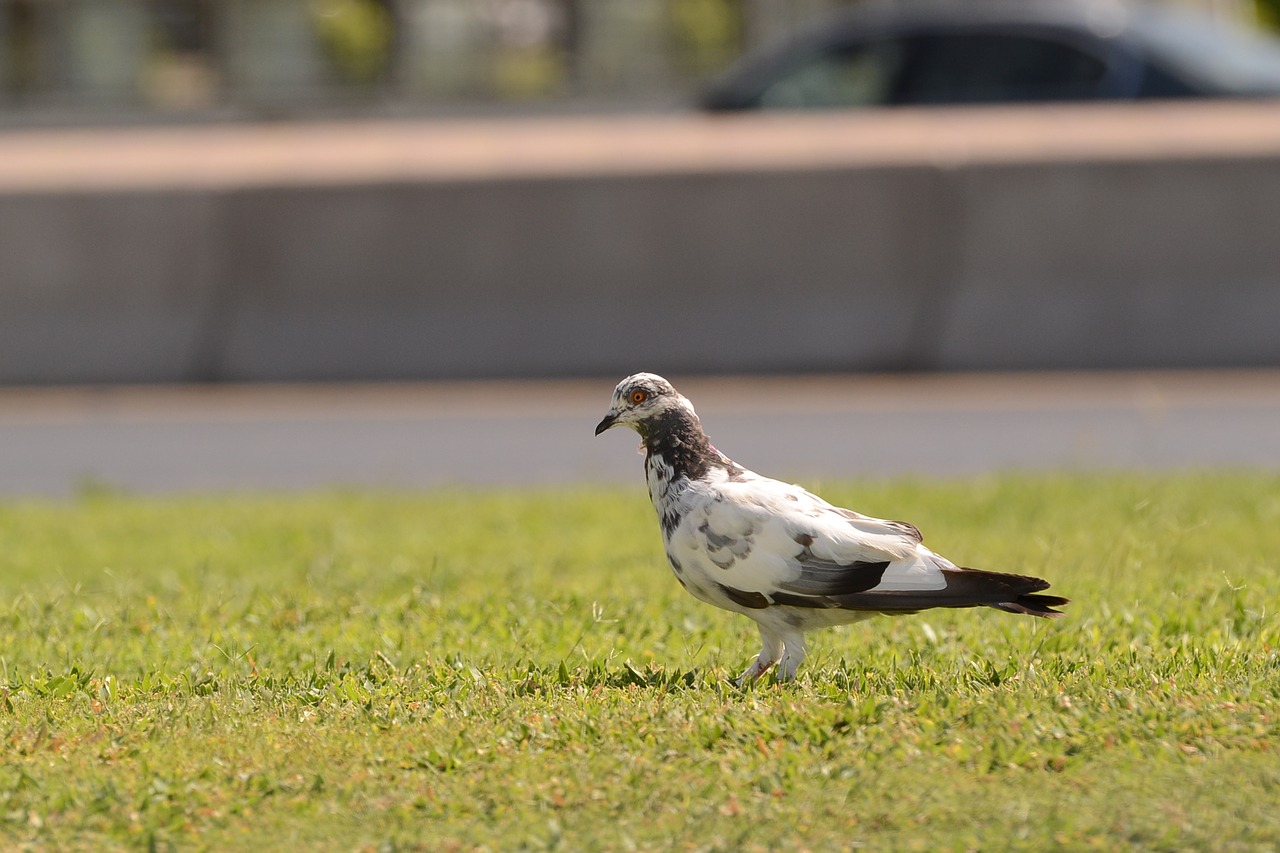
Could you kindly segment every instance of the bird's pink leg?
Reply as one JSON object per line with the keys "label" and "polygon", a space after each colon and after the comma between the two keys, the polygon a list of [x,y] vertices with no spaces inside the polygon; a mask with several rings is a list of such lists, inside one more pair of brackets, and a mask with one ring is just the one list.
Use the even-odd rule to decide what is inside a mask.
{"label": "bird's pink leg", "polygon": [[787,682],[793,679],[799,667],[807,657],[807,647],[802,633],[785,637],[784,642],[784,651],[781,657],[777,678],[781,682]]}
{"label": "bird's pink leg", "polygon": [[740,686],[756,681],[766,672],[782,657],[784,648],[781,638],[766,631],[764,627],[760,625],[760,631],[762,642],[762,649],[752,663],[738,678],[735,682]]}

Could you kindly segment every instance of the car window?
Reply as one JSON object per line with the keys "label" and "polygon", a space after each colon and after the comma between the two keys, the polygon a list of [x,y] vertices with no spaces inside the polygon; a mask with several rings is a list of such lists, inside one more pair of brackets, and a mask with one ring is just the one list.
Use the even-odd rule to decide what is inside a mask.
{"label": "car window", "polygon": [[759,106],[768,109],[804,109],[882,105],[888,102],[902,64],[903,48],[899,41],[883,40],[839,47],[799,63],[781,74],[764,89],[759,98]]}
{"label": "car window", "polygon": [[894,99],[901,104],[934,104],[1066,100],[1098,97],[1103,93],[1108,66],[1102,58],[1069,44],[1049,38],[1023,34],[974,33],[955,35],[918,35],[910,38],[910,60]]}

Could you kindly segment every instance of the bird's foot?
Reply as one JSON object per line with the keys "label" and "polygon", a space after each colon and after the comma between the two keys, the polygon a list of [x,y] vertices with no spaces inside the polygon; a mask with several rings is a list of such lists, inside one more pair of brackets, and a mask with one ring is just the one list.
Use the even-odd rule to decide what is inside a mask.
{"label": "bird's foot", "polygon": [[756,681],[770,669],[773,665],[773,661],[762,661],[759,655],[753,662],[735,681],[736,686],[741,688]]}

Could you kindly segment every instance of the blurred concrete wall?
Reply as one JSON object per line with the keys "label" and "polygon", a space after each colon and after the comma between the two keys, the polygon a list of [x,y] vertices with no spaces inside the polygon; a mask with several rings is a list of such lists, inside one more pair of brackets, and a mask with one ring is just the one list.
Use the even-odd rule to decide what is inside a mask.
{"label": "blurred concrete wall", "polygon": [[717,120],[700,117],[11,134],[0,138],[0,383],[303,380],[621,374],[640,369],[667,371],[913,370],[1280,365],[1280,105],[1222,105],[979,110]]}

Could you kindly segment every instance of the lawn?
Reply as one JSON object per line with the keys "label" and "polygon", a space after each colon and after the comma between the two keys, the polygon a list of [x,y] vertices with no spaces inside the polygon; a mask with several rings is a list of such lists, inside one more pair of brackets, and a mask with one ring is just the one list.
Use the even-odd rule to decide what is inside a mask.
{"label": "lawn", "polygon": [[758,649],[753,623],[688,598],[664,565],[656,523],[638,478],[634,488],[142,498],[90,491],[76,501],[0,503],[0,849],[648,850],[841,849],[996,850],[1276,850],[1280,838],[1280,478],[1249,473],[1166,476],[1028,476],[822,484],[823,496],[866,512],[917,522],[930,545],[963,565],[1047,576],[1072,602],[1065,618],[1051,622],[974,609],[878,619],[810,636],[813,655],[794,684],[762,683],[742,691],[729,682]]}

